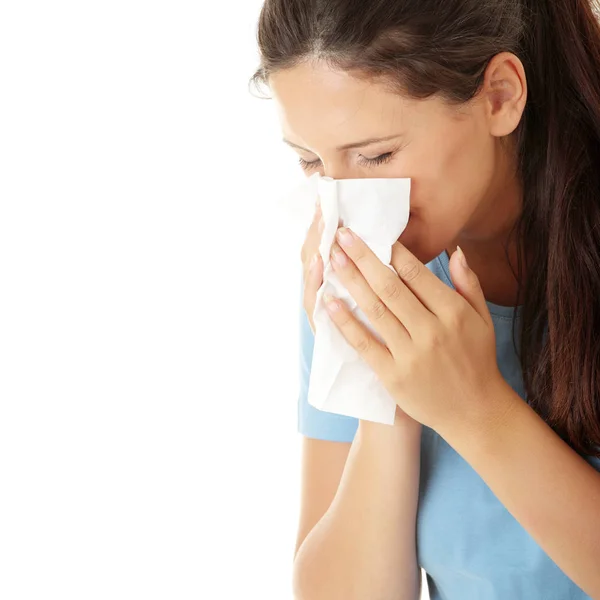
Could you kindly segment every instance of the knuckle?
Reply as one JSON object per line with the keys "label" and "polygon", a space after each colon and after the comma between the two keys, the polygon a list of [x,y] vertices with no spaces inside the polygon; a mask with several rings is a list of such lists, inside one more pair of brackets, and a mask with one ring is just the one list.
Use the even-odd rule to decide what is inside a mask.
{"label": "knuckle", "polygon": [[368,336],[362,335],[356,341],[355,347],[361,354],[365,354],[369,353],[372,347],[372,340]]}
{"label": "knuckle", "polygon": [[313,259],[318,258],[318,250],[314,250],[314,247],[307,246],[301,254],[301,260],[303,267],[303,269],[306,275],[309,273],[310,269]]}
{"label": "knuckle", "polygon": [[464,326],[467,312],[463,306],[454,309],[450,311],[446,320],[449,327],[453,330],[461,330]]}
{"label": "knuckle", "polygon": [[395,300],[400,297],[401,292],[401,288],[396,279],[390,278],[384,285],[382,289],[382,293],[383,297],[389,300]]}
{"label": "knuckle", "polygon": [[354,262],[359,263],[363,261],[367,257],[367,253],[365,249],[362,245],[358,246],[354,245],[346,251],[348,251],[349,255],[351,251],[352,259]]}
{"label": "knuckle", "polygon": [[442,347],[444,343],[444,336],[442,331],[438,328],[431,328],[428,333],[426,337],[427,343],[427,348],[434,351]]}
{"label": "knuckle", "polygon": [[384,303],[381,300],[377,299],[371,302],[369,309],[369,313],[372,318],[376,320],[379,320],[385,316],[387,309]]}
{"label": "knuckle", "polygon": [[[407,357],[405,361],[402,361],[402,368],[398,370],[397,377],[398,375],[398,385],[403,386],[413,378],[415,373],[419,371],[418,370],[420,365],[419,361],[423,362],[422,361],[420,353],[414,353],[413,356]],[[399,360],[396,364],[400,364]]]}
{"label": "knuckle", "polygon": [[398,273],[402,280],[409,282],[414,281],[420,274],[421,270],[421,266],[418,262],[412,261],[403,265],[399,268]]}
{"label": "knuckle", "polygon": [[336,326],[350,345],[354,345],[353,340],[356,335],[354,325],[350,316],[346,312],[342,310],[338,310],[336,314],[332,315],[331,317]]}
{"label": "knuckle", "polygon": [[481,284],[478,277],[473,274],[469,278],[468,276],[468,280],[467,284],[470,288],[471,290],[476,291],[481,290]]}

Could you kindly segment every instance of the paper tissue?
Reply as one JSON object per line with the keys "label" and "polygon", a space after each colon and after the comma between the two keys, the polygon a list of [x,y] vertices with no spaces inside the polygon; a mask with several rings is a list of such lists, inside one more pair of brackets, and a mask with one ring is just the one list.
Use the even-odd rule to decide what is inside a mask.
{"label": "paper tissue", "polygon": [[330,251],[339,225],[348,227],[365,242],[382,262],[390,266],[392,247],[406,227],[409,215],[410,179],[386,178],[373,178],[336,180],[315,174],[307,182],[305,192],[315,202],[319,197],[323,216],[324,226],[319,250],[324,262],[323,286],[319,289],[313,318],[315,326],[315,340],[308,395],[308,403],[321,410],[389,425],[394,423],[396,404],[374,372],[345,340],[331,320],[324,305],[323,296],[327,294],[342,299],[360,320],[373,330],[366,317],[337,278],[330,263]]}

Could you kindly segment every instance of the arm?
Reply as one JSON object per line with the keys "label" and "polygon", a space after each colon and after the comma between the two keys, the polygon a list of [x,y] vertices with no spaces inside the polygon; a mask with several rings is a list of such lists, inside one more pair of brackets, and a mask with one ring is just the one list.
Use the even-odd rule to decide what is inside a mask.
{"label": "arm", "polygon": [[323,516],[330,506],[337,490],[351,446],[351,442],[342,442],[314,439],[303,435],[302,448],[301,500],[299,525],[295,551],[295,556],[300,546],[308,534]]}
{"label": "arm", "polygon": [[352,444],[338,490],[328,510],[312,529],[298,550],[294,565],[294,586],[296,600],[416,600],[420,591],[420,572],[416,557],[416,520],[419,484],[421,425],[407,418],[402,418],[392,427],[361,421],[355,438]]}
{"label": "arm", "polygon": [[516,520],[522,525],[554,562],[580,587],[594,599],[600,599],[600,474],[571,448],[524,402],[507,385],[490,404],[510,407],[492,418],[486,418],[486,423],[455,423],[440,434],[469,462]]}

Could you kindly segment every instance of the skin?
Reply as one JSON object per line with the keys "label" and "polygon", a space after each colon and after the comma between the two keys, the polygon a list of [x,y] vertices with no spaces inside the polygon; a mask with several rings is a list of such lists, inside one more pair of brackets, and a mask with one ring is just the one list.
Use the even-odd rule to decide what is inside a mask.
{"label": "skin", "polygon": [[[365,177],[412,177],[414,186],[411,196],[412,213],[407,230],[393,248],[392,262],[395,272],[385,267],[359,238],[345,228],[339,229],[331,258],[336,274],[382,338],[382,343],[336,298],[324,298],[332,320],[347,340],[377,374],[407,418],[436,430],[477,472],[505,507],[567,576],[593,598],[600,598],[600,512],[600,473],[569,447],[505,382],[497,367],[494,328],[485,298],[499,304],[515,302],[515,284],[502,248],[521,207],[521,192],[516,179],[510,137],[522,117],[526,99],[526,82],[521,62],[509,53],[496,56],[488,66],[482,91],[471,104],[452,108],[438,98],[422,101],[409,100],[321,66],[305,64],[273,76],[272,83],[286,139],[324,174],[336,178]],[[306,265],[305,305],[309,311],[323,271],[317,260],[309,268],[318,238],[318,214],[302,251]],[[455,290],[445,285],[423,265],[444,250],[451,252],[450,271]],[[364,139],[389,135],[403,129],[402,148],[390,141],[342,150],[338,146]],[[360,165],[361,157],[372,157],[393,151],[391,162],[374,167]],[[464,249],[453,252],[458,242]]]}
{"label": "skin", "polygon": [[[383,85],[365,81],[318,63],[308,63],[271,75],[270,86],[278,111],[284,139],[291,143],[301,159],[314,164],[306,168],[307,176],[317,171],[334,178],[410,177],[412,181],[410,220],[400,241],[425,264],[445,250],[452,253],[458,244],[463,248],[480,280],[488,301],[511,305],[516,297],[516,282],[505,257],[504,246],[509,231],[520,211],[521,191],[515,172],[515,161],[509,136],[517,127],[525,107],[527,88],[523,66],[515,55],[504,53],[494,58],[488,67],[482,90],[471,103],[454,106],[437,97],[424,100],[414,100],[387,91]],[[396,139],[344,150],[338,147],[368,139],[392,136]],[[372,159],[390,152],[392,160],[378,165],[365,165],[364,158]],[[303,256],[306,263],[317,251],[314,238]]]}
{"label": "skin", "polygon": [[394,245],[392,261],[396,274],[385,267],[362,241],[349,230],[340,228],[337,235],[339,244],[333,249],[332,260],[336,273],[383,339],[382,344],[356,319],[343,303],[333,298],[325,299],[331,318],[349,343],[375,371],[403,412],[410,418],[435,430],[470,464],[511,514],[567,576],[591,597],[600,599],[600,572],[597,565],[600,552],[600,473],[563,441],[532,408],[517,395],[500,374],[496,361],[494,327],[479,281],[459,249],[450,260],[450,271],[456,291],[445,285],[399,242]]}

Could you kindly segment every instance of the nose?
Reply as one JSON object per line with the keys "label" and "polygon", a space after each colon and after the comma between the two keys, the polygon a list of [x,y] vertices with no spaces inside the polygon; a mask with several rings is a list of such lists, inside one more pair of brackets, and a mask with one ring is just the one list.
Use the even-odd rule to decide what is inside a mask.
{"label": "nose", "polygon": [[333,179],[349,179],[360,178],[360,174],[356,170],[345,164],[340,160],[328,162],[323,162],[324,168],[324,175],[332,178]]}

